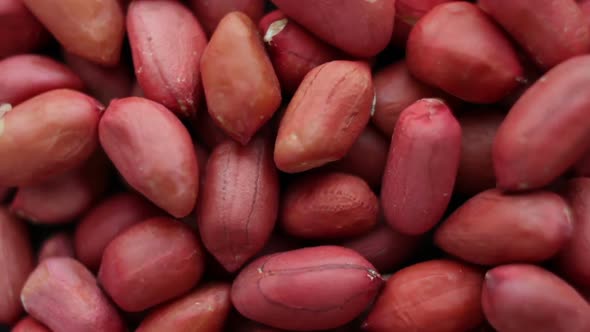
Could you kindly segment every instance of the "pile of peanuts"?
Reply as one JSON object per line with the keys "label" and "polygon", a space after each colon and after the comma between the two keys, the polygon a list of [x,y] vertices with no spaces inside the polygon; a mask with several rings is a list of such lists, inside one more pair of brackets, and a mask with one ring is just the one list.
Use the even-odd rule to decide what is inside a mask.
{"label": "pile of peanuts", "polygon": [[278,332],[283,331],[388,332],[590,332],[590,0],[544,0],[0,0],[0,267],[0,325],[14,332]]}

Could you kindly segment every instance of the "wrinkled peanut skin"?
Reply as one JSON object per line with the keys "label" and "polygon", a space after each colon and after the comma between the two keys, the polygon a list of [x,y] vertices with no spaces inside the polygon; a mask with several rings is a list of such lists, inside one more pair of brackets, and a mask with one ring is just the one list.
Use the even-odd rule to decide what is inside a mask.
{"label": "wrinkled peanut skin", "polygon": [[0,114],[0,155],[11,158],[0,158],[0,186],[19,186],[37,183],[80,166],[95,150],[98,144],[97,134],[99,113],[102,108],[96,100],[84,94],[72,90],[60,89],[43,93],[18,105],[11,110],[4,114]]}
{"label": "wrinkled peanut skin", "polygon": [[379,204],[378,199],[366,182],[355,176],[343,173],[318,173],[301,177],[288,186],[283,194],[279,219],[282,227],[287,233],[296,237],[315,239],[346,238],[364,234],[376,225],[378,216]]}
{"label": "wrinkled peanut skin", "polygon": [[245,145],[264,124],[268,122],[280,105],[281,101],[281,92],[280,85],[255,24],[244,13],[234,12],[225,16],[219,24],[201,58],[201,73],[209,113],[214,122],[235,140]]}
{"label": "wrinkled peanut skin", "polygon": [[464,264],[449,260],[434,260],[416,264],[403,269],[393,274],[387,281],[384,289],[371,310],[363,326],[364,331],[378,332],[401,331],[428,332],[449,332],[466,331],[483,323],[484,319],[481,304],[481,289],[483,282],[483,274],[476,269]]}
{"label": "wrinkled peanut skin", "polygon": [[381,276],[375,271],[372,265],[353,250],[335,246],[320,246],[289,251],[263,257],[256,260],[243,269],[234,281],[231,292],[232,302],[235,308],[245,317],[273,327],[290,330],[303,331],[321,330],[338,327],[352,320],[362,312],[373,299],[382,284]]}
{"label": "wrinkled peanut skin", "polygon": [[267,137],[259,134],[246,147],[229,139],[213,150],[208,160],[202,197],[198,211],[197,220],[202,241],[207,249],[223,266],[226,270],[232,272],[236,271],[248,260],[264,247],[272,232],[277,219],[279,200],[279,188],[278,175],[272,160],[272,145]]}
{"label": "wrinkled peanut skin", "polygon": [[534,331],[543,332],[565,331],[578,332],[590,331],[590,306],[576,290],[557,276],[537,266],[521,264],[499,266],[487,272],[482,294],[482,303],[486,318],[496,330],[506,332]]}
{"label": "wrinkled peanut skin", "polygon": [[326,63],[315,68],[307,74],[288,106],[281,120],[275,144],[274,159],[278,169],[288,173],[294,173],[301,172],[315,168],[344,157],[361,134],[369,120],[374,94],[369,65],[363,62],[338,60]]}

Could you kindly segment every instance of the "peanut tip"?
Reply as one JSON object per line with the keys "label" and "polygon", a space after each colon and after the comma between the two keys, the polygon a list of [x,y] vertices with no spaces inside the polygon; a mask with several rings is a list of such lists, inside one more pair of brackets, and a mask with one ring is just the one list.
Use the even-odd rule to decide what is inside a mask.
{"label": "peanut tip", "polygon": [[284,29],[288,22],[288,18],[285,18],[271,23],[266,32],[263,39],[265,43],[270,43],[274,37],[275,36],[277,35]]}

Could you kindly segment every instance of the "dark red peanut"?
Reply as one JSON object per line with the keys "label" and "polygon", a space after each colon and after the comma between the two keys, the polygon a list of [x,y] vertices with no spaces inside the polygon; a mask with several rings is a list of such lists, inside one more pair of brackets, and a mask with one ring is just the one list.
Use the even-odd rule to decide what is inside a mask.
{"label": "dark red peanut", "polygon": [[586,91],[590,86],[590,54],[570,59],[556,66],[541,78],[528,89],[512,108],[498,130],[493,147],[494,166],[498,187],[508,190],[528,190],[542,187],[552,182],[568,169],[590,149],[590,123],[586,121],[590,113],[590,99]]}
{"label": "dark red peanut", "polygon": [[387,281],[383,291],[371,310],[367,319],[363,325],[364,330],[374,332],[404,331],[423,332],[450,332],[465,331],[480,325],[484,320],[481,305],[481,289],[483,282],[483,273],[467,265],[449,260],[434,260],[413,265],[393,274]]}
{"label": "dark red peanut", "polygon": [[492,148],[495,136],[498,129],[506,114],[493,109],[480,109],[473,112],[467,111],[465,113],[458,115],[458,120],[461,126],[462,131],[461,148],[461,154],[455,187],[455,192],[465,195],[474,195],[484,190],[495,187],[496,181],[493,165],[492,152]]}
{"label": "dark red peanut", "polygon": [[110,163],[103,152],[99,149],[83,166],[34,185],[19,187],[10,206],[11,211],[23,218],[38,224],[56,224],[73,222],[91,207],[106,191],[109,184],[112,171]]}
{"label": "dark red peanut", "polygon": [[186,129],[174,114],[158,103],[139,97],[130,97],[116,100],[111,103],[101,119],[99,127],[100,142],[105,151],[117,169],[129,184],[158,206],[177,218],[187,216],[194,208],[198,192],[198,171],[199,167],[191,137]]}
{"label": "dark red peanut", "polygon": [[538,267],[530,265],[505,265],[493,269],[487,272],[482,294],[482,304],[487,319],[496,330],[504,332],[519,332],[524,331],[549,332],[561,331],[576,332],[585,332],[590,330],[590,307],[581,295],[572,287],[555,275]]}
{"label": "dark red peanut", "polygon": [[78,92],[65,90],[53,90],[39,95],[20,104],[11,110],[10,106],[0,104],[0,155],[11,158],[0,158],[0,186],[13,186],[28,185],[42,181],[80,166],[94,151],[98,145],[97,132],[99,113],[102,107],[95,99]]}
{"label": "dark red peanut", "polygon": [[96,0],[92,1],[62,0],[58,2],[50,0],[22,0],[29,9],[68,51],[97,63],[105,65],[116,65],[119,61],[125,31],[124,22],[124,14],[118,0]]}
{"label": "dark red peanut", "polygon": [[344,157],[354,143],[360,135],[368,122],[374,97],[373,85],[369,66],[365,62],[342,61],[332,61],[315,68],[307,74],[294,96],[281,120],[280,127],[277,135],[274,156],[275,163],[280,170],[290,173],[300,172],[315,168]]}
{"label": "dark red peanut", "polygon": [[304,78],[306,74],[314,68],[324,63],[344,57],[339,51],[326,44],[300,26],[294,21],[290,19],[279,9],[268,14],[260,21],[259,26],[262,35],[278,78],[284,91],[290,94],[294,93]]}
{"label": "dark red peanut", "polygon": [[39,250],[38,257],[38,261],[42,261],[51,257],[75,257],[73,241],[71,234],[64,232],[58,232],[44,240]]}
{"label": "dark red peanut", "polygon": [[0,4],[0,40],[3,40],[0,44],[0,59],[13,55],[31,52],[39,48],[45,44],[49,36],[47,32],[41,24],[25,6],[22,0],[3,0]]}
{"label": "dark red peanut", "polygon": [[411,30],[418,21],[433,8],[440,4],[447,2],[455,1],[457,0],[395,0],[395,7],[396,9],[395,14],[394,27],[392,39],[393,43],[398,46],[405,46],[409,34]]}
{"label": "dark red peanut", "polygon": [[459,164],[461,145],[461,130],[460,125],[444,102],[437,99],[421,99],[403,111],[396,125],[392,138],[381,190],[381,202],[386,221],[396,230],[405,234],[415,235],[427,232],[437,224],[445,211],[451,197]]}
{"label": "dark red peanut", "polygon": [[84,264],[92,271],[98,270],[105,247],[119,234],[129,227],[144,220],[163,214],[164,213],[138,195],[129,193],[117,194],[105,199],[86,214],[77,227],[75,232],[74,241],[76,255],[80,261]]}
{"label": "dark red peanut", "polygon": [[120,63],[116,66],[112,67],[105,67],[75,55],[67,52],[63,52],[65,62],[69,68],[75,72],[83,81],[89,93],[97,98],[102,104],[107,105],[114,99],[126,97],[130,94],[132,87],[132,76],[131,71],[127,68],[126,63]]}
{"label": "dark red peanut", "polygon": [[374,76],[374,80],[376,99],[375,110],[371,120],[387,137],[391,137],[397,121],[401,112],[412,104],[420,99],[442,96],[442,92],[415,79],[409,72],[405,61],[401,60],[378,71]]}
{"label": "dark red peanut", "polygon": [[355,176],[343,173],[319,173],[307,175],[295,180],[286,190],[282,199],[279,219],[282,227],[288,234],[298,237],[313,239],[343,238],[357,236],[366,233],[376,225],[378,216],[379,203],[377,198],[365,181]]}
{"label": "dark red peanut", "polygon": [[272,116],[281,104],[281,92],[279,82],[259,36],[257,28],[248,16],[239,12],[232,12],[224,17],[219,24],[208,45],[201,59],[201,73],[209,112],[214,122],[230,136],[245,146],[254,135]]}
{"label": "dark red peanut", "polygon": [[263,16],[265,1],[263,0],[217,0],[213,1],[207,0],[190,0],[189,2],[200,22],[208,35],[211,35],[215,30],[219,22],[230,12],[239,11],[247,15],[252,21],[256,22]]}
{"label": "dark red peanut", "polygon": [[346,0],[337,1],[331,0],[272,0],[273,3],[287,15],[323,40],[356,57],[370,57],[375,55],[387,46],[391,38],[393,30],[393,19],[395,15],[395,0],[376,0],[368,1]]}
{"label": "dark red peanut", "polygon": [[278,175],[272,160],[272,147],[268,139],[258,135],[245,146],[231,140],[226,141],[215,148],[209,157],[202,196],[197,217],[200,235],[206,248],[223,266],[229,272],[237,271],[242,265],[264,247],[273,230],[278,215],[279,193]]}
{"label": "dark red peanut", "polygon": [[556,194],[549,192],[539,191],[517,195],[504,194],[495,188],[483,192],[473,197],[456,210],[437,230],[435,236],[435,243],[447,252],[469,262],[487,265],[497,265],[516,262],[541,262],[555,255],[571,237],[573,230],[572,213],[564,200]]}
{"label": "dark red peanut", "polygon": [[201,56],[207,44],[207,38],[199,23],[188,8],[176,0],[137,0],[131,2],[127,16],[127,28],[129,36],[136,76],[146,98],[151,99],[162,104],[182,117],[194,117],[197,112],[200,101],[201,86],[199,69]]}
{"label": "dark red peanut", "polygon": [[173,219],[162,217],[158,217],[143,221],[128,228],[109,243],[104,251],[98,277],[101,284],[112,299],[121,309],[131,312],[141,311],[174,298],[183,294],[196,285],[201,278],[204,267],[204,259],[201,247],[197,236],[190,227]]}
{"label": "dark red peanut", "polygon": [[563,190],[564,195],[570,206],[573,213],[574,231],[570,240],[566,243],[557,258],[558,269],[561,274],[574,284],[584,290],[590,290],[590,257],[588,253],[590,249],[590,179],[586,178],[577,178],[569,181]]}
{"label": "dark red peanut", "polygon": [[222,331],[231,308],[230,293],[230,285],[223,283],[213,283],[201,287],[190,293],[170,303],[155,310],[142,321],[136,332],[160,332],[164,331],[187,332],[218,332]]}
{"label": "dark red peanut", "polygon": [[420,245],[425,242],[422,237],[412,236],[402,234],[395,231],[385,224],[380,224],[368,233],[354,238],[340,244],[343,246],[354,250],[367,259],[380,273],[391,272],[396,268],[405,263],[413,256],[415,255]]}
{"label": "dark red peanut", "polygon": [[34,269],[34,259],[29,236],[28,231],[24,222],[13,217],[6,208],[0,206],[0,264],[3,268],[2,276],[0,278],[0,324],[10,324],[16,322],[23,312],[19,296],[21,290],[29,274]]}
{"label": "dark red peanut", "polygon": [[11,330],[11,332],[51,332],[48,328],[37,321],[33,318],[29,316],[27,316],[19,321]]}
{"label": "dark red peanut", "polygon": [[475,103],[494,103],[505,97],[523,82],[523,70],[516,53],[510,42],[503,33],[487,15],[476,6],[467,2],[460,1],[441,4],[430,11],[416,24],[409,35],[406,60],[411,73],[423,82],[430,84],[464,100]]}
{"label": "dark red peanut", "polygon": [[78,90],[83,90],[83,84],[80,78],[70,69],[64,65],[48,57],[30,54],[23,54],[10,57],[0,61],[0,101],[14,105],[18,104],[41,93],[60,88]]}
{"label": "dark red peanut", "polygon": [[374,126],[368,125],[360,135],[344,157],[339,160],[326,165],[325,169],[341,172],[353,174],[365,180],[372,188],[379,188],[381,184],[385,166],[387,159],[387,155],[389,147],[389,140],[384,137]]}
{"label": "dark red peanut", "polygon": [[21,300],[25,309],[30,315],[53,331],[67,332],[96,331],[122,332],[126,330],[123,322],[117,311],[99,287],[94,276],[80,263],[70,257],[53,257],[42,261],[28,278],[21,293]]}
{"label": "dark red peanut", "polygon": [[373,266],[353,250],[335,246],[319,246],[284,252],[262,257],[253,262],[243,269],[234,281],[231,292],[232,302],[235,308],[246,317],[273,327],[301,331],[322,330],[340,326],[352,320],[362,312],[374,298],[382,283],[381,276],[374,270]]}
{"label": "dark red peanut", "polygon": [[521,0],[517,1],[503,0],[479,0],[479,6],[483,9],[511,35],[529,54],[534,61],[544,69],[548,69],[572,57],[585,54],[590,52],[590,28],[581,10],[574,0]]}

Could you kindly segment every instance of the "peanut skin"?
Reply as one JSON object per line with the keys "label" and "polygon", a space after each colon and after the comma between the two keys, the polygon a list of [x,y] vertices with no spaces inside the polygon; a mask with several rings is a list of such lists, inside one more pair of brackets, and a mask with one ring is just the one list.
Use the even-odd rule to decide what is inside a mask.
{"label": "peanut skin", "polygon": [[212,34],[223,17],[232,12],[238,11],[247,15],[252,21],[256,22],[263,16],[265,3],[265,0],[217,0],[213,1],[207,0],[188,0],[199,21],[208,35]]}
{"label": "peanut skin", "polygon": [[357,177],[343,173],[321,173],[304,176],[297,180],[287,188],[282,201],[279,219],[282,227],[288,234],[298,237],[313,239],[345,238],[364,234],[376,225],[378,215],[379,203],[377,198],[365,181]]}
{"label": "peanut skin", "polygon": [[19,318],[23,311],[19,296],[21,290],[29,274],[34,269],[34,259],[28,231],[24,222],[13,217],[6,208],[0,206],[0,264],[4,270],[0,279],[0,324],[10,324],[15,322]]}
{"label": "peanut skin", "polygon": [[571,237],[573,230],[572,212],[564,200],[555,193],[540,191],[518,195],[507,195],[496,189],[492,189],[483,192],[473,197],[456,210],[437,230],[435,234],[435,243],[445,251],[468,262],[492,266],[516,262],[541,262],[550,258],[556,254]]}
{"label": "peanut skin", "polygon": [[374,76],[374,81],[376,98],[375,111],[371,119],[372,123],[376,125],[387,137],[391,137],[397,121],[402,111],[420,99],[441,96],[442,92],[419,81],[411,75],[404,60],[401,60],[378,71]]}
{"label": "peanut skin", "polygon": [[42,46],[47,42],[49,35],[43,26],[25,6],[22,0],[4,0],[0,5],[0,39],[2,42],[0,45],[0,59],[17,54],[27,53],[36,50]]}
{"label": "peanut skin", "polygon": [[405,46],[409,33],[416,23],[418,21],[433,8],[440,4],[447,2],[455,1],[457,0],[395,0],[395,6],[396,10],[395,12],[394,29],[392,39],[393,43],[398,46]]}
{"label": "peanut skin", "polygon": [[493,147],[494,168],[498,187],[507,190],[527,190],[539,188],[548,185],[568,169],[590,149],[590,124],[586,120],[590,112],[590,98],[586,92],[590,85],[590,54],[573,58],[556,66],[532,85],[513,106],[497,131]]}
{"label": "peanut skin", "polygon": [[68,52],[63,52],[64,60],[68,67],[76,73],[84,83],[87,90],[91,95],[96,97],[103,105],[108,105],[113,99],[122,98],[130,95],[132,87],[132,71],[127,67],[127,63],[122,62],[113,67],[105,67]]}
{"label": "peanut skin", "polygon": [[124,15],[121,5],[118,0],[94,0],[90,1],[64,0],[57,2],[50,0],[22,0],[28,8],[66,49],[70,52],[102,65],[116,65],[119,61],[125,32],[124,21]]}
{"label": "peanut skin", "polygon": [[90,208],[107,191],[112,171],[110,163],[102,151],[98,150],[85,164],[78,168],[34,185],[19,187],[10,206],[11,211],[23,218],[31,221],[36,224],[60,224],[73,222]]}
{"label": "peanut skin", "polygon": [[136,332],[160,332],[164,331],[187,332],[218,332],[222,331],[231,308],[230,293],[231,285],[223,283],[213,283],[201,287],[190,293],[166,305],[155,310],[142,321]]}
{"label": "peanut skin", "polygon": [[437,224],[448,206],[453,189],[459,164],[461,145],[461,127],[445,103],[437,99],[421,99],[403,111],[396,125],[392,138],[381,190],[381,201],[386,221],[396,230],[404,234],[415,235],[426,233]]}
{"label": "peanut skin", "polygon": [[321,166],[344,157],[362,132],[369,120],[374,94],[370,69],[366,63],[340,60],[326,63],[315,68],[306,75],[290,103],[281,121],[276,140],[274,156],[275,163],[280,170],[289,173],[301,172]]}
{"label": "peanut skin", "polygon": [[324,63],[344,57],[340,52],[317,38],[284,14],[281,10],[276,10],[263,17],[259,24],[260,31],[282,88],[289,94],[293,94],[308,72],[314,68]]}
{"label": "peanut skin", "polygon": [[45,239],[41,246],[39,250],[38,257],[38,261],[42,261],[51,257],[75,257],[73,241],[71,234],[64,232],[59,232]]}
{"label": "peanut skin", "polygon": [[393,19],[395,15],[395,0],[358,1],[354,0],[271,0],[275,5],[286,14],[318,37],[332,45],[356,57],[364,58],[374,56],[387,46],[391,38],[393,30]]}
{"label": "peanut skin", "polygon": [[63,89],[82,90],[84,85],[80,78],[70,69],[64,65],[48,57],[30,54],[23,54],[10,57],[0,61],[0,90],[0,101],[14,105],[18,104],[41,93],[56,89]]}
{"label": "peanut skin", "polygon": [[574,227],[574,231],[571,238],[562,249],[556,259],[560,274],[567,278],[572,283],[584,290],[590,290],[590,258],[587,253],[590,248],[590,210],[588,204],[590,197],[590,179],[586,178],[578,178],[568,181],[563,191],[564,196],[571,207],[573,213]]}
{"label": "peanut skin", "polygon": [[47,327],[37,321],[33,318],[29,316],[27,316],[19,321],[11,330],[11,332],[51,332]]}
{"label": "peanut skin", "polygon": [[389,140],[384,137],[374,126],[368,125],[357,139],[348,152],[343,158],[339,160],[326,165],[324,169],[352,174],[364,179],[371,188],[379,188],[381,184],[384,171],[387,160],[387,153],[389,149]]}
{"label": "peanut skin", "polygon": [[484,10],[514,38],[528,53],[533,60],[541,67],[546,70],[570,58],[590,52],[590,28],[581,10],[574,0],[522,0],[518,1],[500,0],[479,0],[478,4]]}
{"label": "peanut skin", "polygon": [[102,107],[97,101],[86,95],[72,90],[60,89],[43,93],[18,105],[12,111],[8,104],[0,105],[0,155],[12,157],[0,159],[0,186],[17,186],[28,185],[45,180],[51,177],[78,167],[92,154],[98,145],[97,132],[99,113]]}
{"label": "peanut skin", "polygon": [[479,325],[484,321],[481,305],[481,289],[483,282],[483,275],[480,271],[464,264],[448,260],[433,260],[410,266],[395,273],[387,281],[384,289],[368,316],[363,326],[364,331],[378,332],[401,331],[426,332],[449,332],[466,331]]}
{"label": "peanut skin", "polygon": [[139,97],[129,97],[113,101],[105,112],[101,119],[99,127],[99,134],[101,145],[117,169],[129,184],[158,206],[175,217],[179,218],[187,216],[194,208],[198,192],[198,171],[199,167],[191,137],[186,129],[174,114],[158,103]]}
{"label": "peanut skin", "polygon": [[272,147],[267,137],[257,136],[245,147],[236,142],[229,140],[217,146],[211,154],[208,161],[203,192],[197,217],[197,221],[201,238],[206,248],[223,266],[229,272],[237,271],[244,263],[261,250],[269,238],[276,222],[278,211],[279,184],[277,171],[272,161]]}
{"label": "peanut skin", "polygon": [[117,311],[99,287],[93,275],[81,264],[72,258],[64,257],[54,257],[42,261],[28,278],[21,293],[21,300],[26,311],[34,318],[48,327],[52,331],[70,332],[93,331],[106,331],[121,332],[126,331],[124,324]]}
{"label": "peanut skin", "polygon": [[555,275],[537,266],[518,264],[497,267],[487,272],[482,293],[482,304],[487,319],[496,330],[504,332],[518,332],[525,331],[552,332],[556,331],[583,332],[590,330],[590,306],[578,292],[564,281]]}
{"label": "peanut skin", "polygon": [[137,0],[130,3],[127,18],[127,26],[135,70],[137,79],[146,97],[162,104],[182,118],[195,117],[200,101],[201,86],[199,69],[201,56],[207,44],[207,38],[199,23],[188,8],[176,1],[166,0]]}
{"label": "peanut skin", "polygon": [[204,264],[204,258],[199,240],[190,227],[176,220],[165,217],[155,217],[132,226],[119,235],[108,244],[104,251],[100,268],[98,274],[98,279],[105,290],[117,305],[122,309],[129,312],[138,312],[172,299],[185,293],[197,284],[203,274]]}
{"label": "peanut skin", "polygon": [[516,89],[523,80],[523,70],[516,53],[508,39],[489,17],[475,5],[468,2],[459,1],[445,3],[435,7],[419,20],[411,32],[408,39],[406,60],[411,73],[421,81],[439,88],[452,95],[472,103],[492,103],[500,100]]}
{"label": "peanut skin", "polygon": [[105,247],[119,234],[129,227],[142,221],[157,216],[163,216],[164,212],[160,210],[142,197],[131,193],[121,193],[107,198],[95,206],[86,214],[77,227],[74,236],[74,242],[76,255],[80,261],[92,271],[98,270]]}
{"label": "peanut skin", "polygon": [[280,105],[281,101],[281,92],[279,82],[255,25],[248,16],[239,12],[232,12],[224,17],[219,24],[208,45],[201,59],[201,72],[209,114],[215,123],[234,139],[245,146],[254,135],[273,115]]}
{"label": "peanut skin", "polygon": [[362,312],[372,300],[382,284],[381,276],[374,270],[373,266],[353,250],[335,246],[319,246],[284,252],[262,257],[251,263],[241,271],[234,281],[231,292],[232,303],[241,314],[248,318],[273,327],[290,330],[303,331],[323,330],[340,326],[352,320]]}
{"label": "peanut skin", "polygon": [[461,148],[461,154],[455,187],[455,192],[465,195],[471,196],[487,189],[494,188],[496,183],[492,155],[492,148],[496,133],[505,116],[505,113],[492,109],[480,109],[472,112],[468,111],[462,114],[458,115],[458,120],[461,126],[462,131]]}

